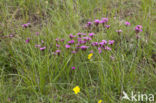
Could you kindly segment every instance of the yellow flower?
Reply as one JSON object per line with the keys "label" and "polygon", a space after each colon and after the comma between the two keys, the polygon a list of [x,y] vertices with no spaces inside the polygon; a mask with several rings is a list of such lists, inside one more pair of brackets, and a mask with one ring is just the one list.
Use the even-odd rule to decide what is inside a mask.
{"label": "yellow flower", "polygon": [[93,53],[91,53],[88,55],[88,59],[92,59],[91,58],[93,55]]}
{"label": "yellow flower", "polygon": [[77,86],[73,88],[74,93],[77,94],[81,91],[80,90],[79,86]]}
{"label": "yellow flower", "polygon": [[102,103],[102,100],[99,100],[98,103]]}

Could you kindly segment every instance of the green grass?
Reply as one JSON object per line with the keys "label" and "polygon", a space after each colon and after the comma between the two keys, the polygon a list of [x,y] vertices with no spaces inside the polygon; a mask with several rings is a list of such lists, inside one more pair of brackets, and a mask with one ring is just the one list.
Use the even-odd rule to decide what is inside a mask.
{"label": "green grass", "polygon": [[[151,55],[156,54],[156,8],[156,0],[48,0],[1,0],[0,3],[0,103],[96,103],[101,99],[105,103],[131,103],[133,101],[121,100],[122,92],[125,91],[129,94],[133,91],[137,93],[138,92],[156,95],[156,77],[155,62]],[[56,38],[64,38],[65,42],[60,45],[64,45],[70,40],[69,35],[70,33],[75,34],[79,32],[87,33],[95,31],[96,35],[92,41],[111,40],[115,40],[115,44],[111,47],[112,51],[106,51],[99,54],[96,48],[90,48],[86,52],[80,51],[76,55],[69,53],[71,52],[62,46],[61,47],[61,52],[60,56],[54,56],[53,53],[56,49]],[[88,32],[83,26],[89,21],[92,21],[96,19],[100,19],[108,16],[109,20],[108,24],[112,26],[107,31],[101,30],[98,32],[94,30]],[[143,32],[139,33],[141,39],[136,40],[136,35],[134,29],[136,25],[143,25]],[[45,51],[41,51],[35,47],[35,44],[41,44],[41,40],[44,40]],[[75,95],[72,89],[78,85],[81,90],[79,94]],[[23,29],[21,25],[28,22],[32,23],[30,28]],[[90,50],[94,50],[93,56],[91,60],[87,58]],[[129,27],[125,27],[124,22],[129,21],[132,25]],[[121,29],[124,31],[120,36],[115,31]],[[24,42],[29,36],[31,40],[28,44]],[[77,68],[74,70],[70,69],[73,65]],[[15,36],[11,38],[8,37],[11,33]],[[115,60],[111,60],[110,56],[115,57]],[[34,35],[39,31],[39,36]]]}

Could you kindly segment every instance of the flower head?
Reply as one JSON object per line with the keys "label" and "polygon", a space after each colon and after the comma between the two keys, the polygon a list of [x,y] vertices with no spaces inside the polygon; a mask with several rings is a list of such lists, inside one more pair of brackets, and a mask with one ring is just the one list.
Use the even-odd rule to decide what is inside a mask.
{"label": "flower head", "polygon": [[111,45],[114,44],[114,40],[109,40],[109,44]]}
{"label": "flower head", "polygon": [[105,25],[105,26],[108,30],[110,27],[110,25]]}
{"label": "flower head", "polygon": [[90,41],[92,39],[89,37],[84,37],[82,38],[86,41]]}
{"label": "flower head", "polygon": [[93,53],[91,53],[88,55],[88,59],[92,59],[91,58],[93,55]]}
{"label": "flower head", "polygon": [[66,48],[70,48],[70,45],[66,44],[65,46]]}
{"label": "flower head", "polygon": [[101,18],[103,19],[99,22],[102,24],[106,24],[104,23],[108,22],[108,18]]}
{"label": "flower head", "polygon": [[41,47],[40,50],[42,51],[46,49],[46,47]]}
{"label": "flower head", "polygon": [[116,31],[118,34],[119,36],[122,32],[121,28],[120,30],[116,30]]}
{"label": "flower head", "polygon": [[74,70],[77,68],[73,67],[71,68]]}
{"label": "flower head", "polygon": [[88,47],[89,46],[84,46],[84,45],[80,47],[82,50],[86,50]]}
{"label": "flower head", "polygon": [[92,24],[92,22],[88,22],[86,26],[90,28]]}
{"label": "flower head", "polygon": [[30,23],[25,23],[27,24],[22,24],[22,27],[26,28],[30,26]]}
{"label": "flower head", "polygon": [[56,44],[56,47],[59,48],[61,46],[58,44]]}
{"label": "flower head", "polygon": [[105,49],[106,50],[110,51],[112,49],[110,47],[106,46]]}
{"label": "flower head", "polygon": [[101,20],[96,19],[95,21],[94,19],[94,23],[97,27],[99,25],[100,21]]}
{"label": "flower head", "polygon": [[121,28],[120,30],[116,30],[117,33],[121,33],[122,32]]}
{"label": "flower head", "polygon": [[107,44],[107,41],[106,40],[102,40],[103,43],[106,44]]}
{"label": "flower head", "polygon": [[99,46],[98,48],[98,52],[101,53],[102,51],[102,50]]}
{"label": "flower head", "polygon": [[107,41],[105,40],[101,40],[103,41],[98,44],[101,46],[101,47],[105,45],[106,43],[107,45]]}
{"label": "flower head", "polygon": [[27,43],[31,42],[30,41],[30,38],[28,38],[24,41]]}
{"label": "flower head", "polygon": [[56,38],[56,42],[59,42],[59,38]]}
{"label": "flower head", "polygon": [[44,43],[43,39],[42,41],[41,39],[41,43]]}
{"label": "flower head", "polygon": [[74,93],[77,94],[80,92],[80,88],[81,87],[77,86],[73,88]]}
{"label": "flower head", "polygon": [[83,34],[81,33],[77,33],[78,36],[81,36]]}
{"label": "flower head", "polygon": [[102,103],[102,100],[99,100],[98,103]]}
{"label": "flower head", "polygon": [[72,38],[77,37],[72,34],[71,34],[69,35],[70,39],[74,39]]}
{"label": "flower head", "polygon": [[59,55],[60,55],[61,50],[56,50],[55,53]]}
{"label": "flower head", "polygon": [[93,33],[89,33],[89,36],[92,37],[96,34]]}
{"label": "flower head", "polygon": [[126,26],[130,26],[131,25],[130,22],[126,21],[125,24]]}
{"label": "flower head", "polygon": [[73,49],[72,54],[76,54],[76,51],[74,50]]}
{"label": "flower head", "polygon": [[135,28],[136,33],[142,32],[142,28],[144,28],[140,25],[137,25]]}
{"label": "flower head", "polygon": [[104,23],[108,22],[108,18],[103,18],[101,19],[105,22]]}
{"label": "flower head", "polygon": [[98,46],[100,44],[97,42],[92,42],[92,44],[90,45],[94,46]]}
{"label": "flower head", "polygon": [[62,42],[64,42],[64,39],[59,40]]}
{"label": "flower head", "polygon": [[72,41],[68,41],[69,44],[74,44],[74,40],[70,40]]}

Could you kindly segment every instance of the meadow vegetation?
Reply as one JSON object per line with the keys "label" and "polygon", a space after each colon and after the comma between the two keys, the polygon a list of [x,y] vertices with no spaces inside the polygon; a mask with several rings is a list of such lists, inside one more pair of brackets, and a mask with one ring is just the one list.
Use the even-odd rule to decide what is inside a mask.
{"label": "meadow vegetation", "polygon": [[133,91],[137,93],[138,92],[156,95],[156,45],[156,0],[0,0],[0,103],[132,103],[132,101],[122,100],[123,92],[124,91],[129,94]]}

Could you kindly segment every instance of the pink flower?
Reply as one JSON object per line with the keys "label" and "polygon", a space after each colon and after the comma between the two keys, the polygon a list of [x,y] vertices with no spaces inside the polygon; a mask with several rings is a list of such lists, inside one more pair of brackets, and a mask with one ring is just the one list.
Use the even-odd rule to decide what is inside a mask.
{"label": "pink flower", "polygon": [[89,36],[92,37],[96,34],[93,33],[89,33]]}
{"label": "pink flower", "polygon": [[110,47],[106,46],[105,49],[106,50],[110,51],[112,49]]}
{"label": "pink flower", "polygon": [[121,33],[122,32],[121,28],[120,30],[116,30],[116,32]]}
{"label": "pink flower", "polygon": [[86,49],[87,51],[88,46],[84,46],[84,45],[80,47],[81,49],[85,51]]}
{"label": "pink flower", "polygon": [[106,24],[104,23],[108,22],[108,18],[101,18],[103,19],[99,22],[102,24]]}
{"label": "pink flower", "polygon": [[67,49],[70,48],[70,47],[71,46],[66,44],[65,46]]}
{"label": "pink flower", "polygon": [[98,48],[98,52],[101,53],[102,53],[102,50],[99,46]]}
{"label": "pink flower", "polygon": [[95,21],[94,19],[94,23],[97,27],[99,25],[100,21],[101,20],[96,19]]}
{"label": "pink flower", "polygon": [[56,47],[59,48],[61,46],[58,44],[56,44]]}
{"label": "pink flower", "polygon": [[102,40],[103,43],[106,44],[107,44],[107,41],[106,40]]}
{"label": "pink flower", "polygon": [[81,33],[77,33],[78,36],[81,36],[83,34]]}
{"label": "pink flower", "polygon": [[98,44],[101,46],[101,47],[105,45],[106,43],[107,45],[107,41],[105,40],[101,40],[103,41]]}
{"label": "pink flower", "polygon": [[56,42],[59,42],[59,40],[60,39],[56,38]]}
{"label": "pink flower", "polygon": [[28,38],[24,41],[27,43],[31,42],[30,41],[30,38]]}
{"label": "pink flower", "polygon": [[71,34],[69,35],[70,39],[74,39],[72,38],[77,37]]}
{"label": "pink flower", "polygon": [[121,28],[120,30],[116,30],[116,31],[118,34],[119,36],[122,32]]}
{"label": "pink flower", "polygon": [[41,41],[42,45],[44,42],[42,39]]}
{"label": "pink flower", "polygon": [[84,37],[82,38],[86,41],[90,41],[92,39],[89,37]]}
{"label": "pink flower", "polygon": [[68,41],[69,44],[74,44],[74,40],[70,40],[72,41]]}
{"label": "pink flower", "polygon": [[92,22],[88,22],[86,26],[90,28],[92,26]]}
{"label": "pink flower", "polygon": [[59,55],[60,55],[61,50],[56,50],[55,53]]}
{"label": "pink flower", "polygon": [[110,25],[105,25],[105,26],[108,30],[110,27]]}
{"label": "pink flower", "polygon": [[109,44],[111,45],[114,44],[114,40],[109,40]]}
{"label": "pink flower", "polygon": [[125,24],[126,26],[130,26],[131,25],[130,22],[126,21]]}
{"label": "pink flower", "polygon": [[76,54],[76,53],[75,49],[73,52],[72,50],[72,54]]}
{"label": "pink flower", "polygon": [[105,22],[104,23],[108,22],[108,18],[103,18],[101,19]]}
{"label": "pink flower", "polygon": [[46,49],[46,47],[41,47],[40,50],[42,51]]}
{"label": "pink flower", "polygon": [[142,32],[142,28],[144,28],[140,25],[137,25],[135,28],[136,33]]}
{"label": "pink flower", "polygon": [[97,42],[92,42],[92,44],[90,45],[94,46],[98,46],[100,44]]}
{"label": "pink flower", "polygon": [[77,68],[73,67],[71,68],[74,70]]}
{"label": "pink flower", "polygon": [[64,42],[64,39],[59,40],[62,42]]}
{"label": "pink flower", "polygon": [[37,45],[37,43],[35,46],[36,48],[41,47],[41,45]]}
{"label": "pink flower", "polygon": [[30,26],[30,23],[25,23],[27,24],[22,24],[22,27],[26,28]]}

